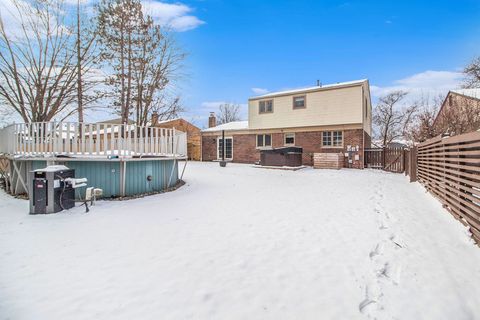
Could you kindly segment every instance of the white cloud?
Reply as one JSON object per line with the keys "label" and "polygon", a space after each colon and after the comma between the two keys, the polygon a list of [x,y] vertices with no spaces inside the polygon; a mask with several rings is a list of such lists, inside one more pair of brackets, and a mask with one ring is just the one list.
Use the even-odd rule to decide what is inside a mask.
{"label": "white cloud", "polygon": [[143,5],[146,13],[152,16],[155,21],[161,25],[172,28],[173,30],[181,32],[193,29],[206,23],[190,13],[193,13],[193,8],[181,3],[167,3],[151,0],[144,0]]}
{"label": "white cloud", "polygon": [[260,95],[268,93],[269,91],[268,89],[260,88],[251,88],[251,89],[254,93],[255,94]]}
{"label": "white cloud", "polygon": [[426,95],[433,96],[440,94],[445,94],[450,90],[458,88],[461,84],[463,79],[463,75],[461,72],[451,71],[436,71],[428,70],[405,78],[394,81],[392,85],[388,86],[378,86],[372,85],[371,88],[372,97],[377,98],[393,91],[401,90],[409,92],[408,99],[411,101]]}
{"label": "white cloud", "polygon": [[[30,4],[24,1],[18,1],[17,5],[11,0],[7,0],[3,1],[0,1],[0,17],[2,21],[4,29],[7,35],[14,39],[24,38],[24,33],[22,29],[22,17],[19,13],[19,10],[26,10],[30,11],[34,9]],[[33,34],[27,29],[26,31],[29,36]]]}

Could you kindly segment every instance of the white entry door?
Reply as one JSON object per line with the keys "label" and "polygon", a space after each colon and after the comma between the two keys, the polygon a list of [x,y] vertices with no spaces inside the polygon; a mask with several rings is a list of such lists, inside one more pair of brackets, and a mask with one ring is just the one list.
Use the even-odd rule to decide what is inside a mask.
{"label": "white entry door", "polygon": [[[228,160],[232,160],[233,156],[233,141],[232,137],[225,137],[225,159]],[[220,136],[217,140],[217,157],[220,161],[221,160],[223,155],[223,145],[222,141],[223,141],[221,137]]]}

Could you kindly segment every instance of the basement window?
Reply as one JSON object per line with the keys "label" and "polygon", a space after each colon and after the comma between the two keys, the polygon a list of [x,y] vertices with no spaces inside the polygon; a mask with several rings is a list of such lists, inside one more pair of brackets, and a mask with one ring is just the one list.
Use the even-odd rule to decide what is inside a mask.
{"label": "basement window", "polygon": [[273,111],[273,100],[266,100],[262,101],[259,101],[259,113],[272,113]]}
{"label": "basement window", "polygon": [[343,145],[343,132],[341,131],[326,131],[322,132],[322,146],[325,147],[342,147]]}
{"label": "basement window", "polygon": [[285,133],[284,138],[284,145],[294,145],[295,143],[295,134],[293,133]]}
{"label": "basement window", "polygon": [[271,147],[272,145],[272,143],[271,134],[260,134],[262,135],[257,135],[257,148],[267,147]]}

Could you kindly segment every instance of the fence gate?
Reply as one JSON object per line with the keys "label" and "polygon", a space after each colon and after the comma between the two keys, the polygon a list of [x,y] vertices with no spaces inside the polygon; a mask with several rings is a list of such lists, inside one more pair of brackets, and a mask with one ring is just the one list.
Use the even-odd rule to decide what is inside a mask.
{"label": "fence gate", "polygon": [[377,148],[365,149],[365,168],[382,169],[386,171],[400,173],[404,172],[405,166],[405,149],[400,147],[398,148]]}

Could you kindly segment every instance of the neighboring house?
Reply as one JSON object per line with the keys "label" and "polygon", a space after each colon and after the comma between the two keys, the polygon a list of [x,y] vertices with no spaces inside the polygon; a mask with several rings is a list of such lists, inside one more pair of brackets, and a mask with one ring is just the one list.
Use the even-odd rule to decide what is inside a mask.
{"label": "neighboring house", "polygon": [[[97,122],[95,123],[97,124],[122,124],[122,118],[115,118],[113,119],[108,120]],[[129,124],[135,124],[135,121],[131,119],[128,119],[127,122]]]}
{"label": "neighboring house", "polygon": [[170,120],[158,121],[154,114],[151,121],[152,125],[156,127],[167,128],[173,128],[187,133],[187,147],[188,159],[193,160],[201,160],[201,130],[197,127],[191,123],[181,118],[172,119]]}
{"label": "neighboring house", "polygon": [[480,129],[480,88],[475,88],[471,89],[466,89],[450,90],[443,103],[434,121],[434,127],[437,134],[449,133],[451,135],[456,135],[473,131]]}
{"label": "neighboring house", "polygon": [[222,159],[222,131],[225,131],[225,158],[234,162],[254,163],[260,160],[260,149],[288,146],[298,146],[303,148],[303,163],[307,165],[313,165],[313,153],[342,153],[348,155],[345,159],[345,165],[363,169],[363,149],[371,146],[371,134],[372,110],[368,80],[354,81],[272,93],[248,99],[248,121],[238,121],[216,126],[214,113],[209,116],[209,128],[202,131],[202,160],[207,161]]}
{"label": "neighboring house", "polygon": [[[185,132],[187,135],[187,157],[191,160],[201,160],[201,129],[181,118],[177,118],[168,120],[158,120],[158,114],[154,112],[150,120],[145,128],[151,128],[151,127],[172,129],[174,128],[179,131]],[[91,127],[93,138],[96,142],[97,136],[101,142],[101,148],[103,148],[104,140],[105,139],[104,135],[106,132],[108,140],[112,139],[112,132],[114,140],[121,135],[121,128],[117,125],[122,123],[121,118],[118,119],[115,119],[98,122],[94,124],[85,125],[85,135],[90,136],[90,127]],[[135,129],[134,120],[128,120],[128,125],[123,127],[129,132],[125,135],[133,135]],[[142,136],[151,136],[156,134],[146,129],[142,132]]]}

